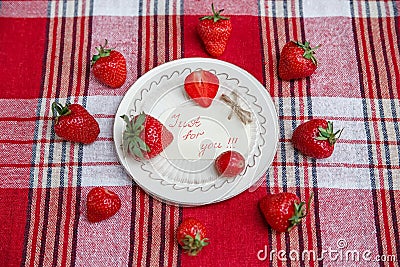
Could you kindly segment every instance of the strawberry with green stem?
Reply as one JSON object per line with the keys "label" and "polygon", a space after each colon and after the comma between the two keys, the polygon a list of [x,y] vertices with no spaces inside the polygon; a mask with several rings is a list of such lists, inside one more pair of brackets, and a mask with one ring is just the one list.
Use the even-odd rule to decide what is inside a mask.
{"label": "strawberry with green stem", "polygon": [[106,39],[104,46],[96,47],[98,53],[92,57],[91,64],[93,74],[99,81],[108,86],[112,88],[116,88],[120,87],[125,83],[127,75],[126,61],[124,56],[120,52],[115,50],[111,48],[107,48],[108,41]]}
{"label": "strawberry with green stem", "polygon": [[319,46],[312,48],[309,42],[290,41],[284,45],[280,54],[278,69],[278,74],[281,79],[286,80],[291,80],[303,78],[311,76],[317,68],[317,60],[314,55],[316,50],[321,46]]}
{"label": "strawberry with green stem", "polygon": [[178,242],[182,247],[185,253],[186,253],[190,256],[196,256],[203,248],[209,244],[209,239],[205,236],[207,236],[206,232],[206,228],[202,222],[195,218],[190,217],[185,219],[184,219],[182,223],[178,226],[176,233],[176,237]]}
{"label": "strawberry with green stem", "polygon": [[260,210],[266,221],[271,227],[273,229],[278,232],[288,232],[293,229],[296,225],[300,223],[302,219],[306,217],[310,208],[311,200],[313,196],[313,193],[311,194],[307,203],[307,207],[305,207],[306,202],[301,202],[295,194],[287,192],[283,192],[281,193],[273,194],[269,194],[265,196],[259,200],[259,206]]}
{"label": "strawberry with green stem", "polygon": [[88,144],[93,143],[99,135],[100,131],[99,124],[94,118],[84,107],[79,104],[68,104],[68,103],[64,106],[57,102],[53,102],[52,107],[53,116],[55,116],[55,121],[54,130],[57,135],[65,140],[73,142]]}
{"label": "strawberry with green stem", "polygon": [[304,155],[314,158],[319,159],[330,157],[333,153],[336,142],[341,135],[343,129],[334,131],[333,127],[333,123],[324,119],[313,119],[301,124],[294,130],[291,141],[294,147],[295,148]]}
{"label": "strawberry with green stem", "polygon": [[225,50],[232,31],[232,25],[229,17],[220,16],[223,9],[216,11],[212,3],[212,15],[206,16],[201,17],[198,25],[197,26],[197,31],[204,45],[206,50],[210,55],[214,57],[218,57],[222,55]]}
{"label": "strawberry with green stem", "polygon": [[123,133],[123,151],[138,159],[151,159],[158,155],[173,141],[173,134],[159,121],[150,115],[143,113],[139,114],[130,119],[127,115],[122,115],[121,118],[125,121],[126,125],[125,131]]}

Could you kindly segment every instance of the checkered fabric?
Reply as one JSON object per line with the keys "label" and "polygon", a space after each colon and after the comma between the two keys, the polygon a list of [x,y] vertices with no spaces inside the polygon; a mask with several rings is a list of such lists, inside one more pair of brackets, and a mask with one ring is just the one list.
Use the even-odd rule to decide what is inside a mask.
{"label": "checkered fabric", "polygon": [[[182,207],[165,204],[147,194],[131,180],[118,161],[112,135],[114,117],[118,106],[125,93],[140,76],[162,63],[181,58],[207,57],[195,30],[199,17],[210,13],[211,1],[130,0],[46,1],[0,1],[0,262],[0,266],[297,266],[400,266],[400,131],[399,127],[400,107],[400,3],[396,1],[348,1],[344,0],[214,1],[215,6],[231,18],[233,29],[226,51],[219,59],[232,63],[248,71],[262,83],[273,98],[279,118],[279,143],[274,161],[257,189],[249,190],[227,201],[199,207]],[[304,200],[314,193],[309,214],[303,222],[289,233],[277,234],[267,226],[258,209],[257,202],[264,194],[284,191],[296,193]],[[55,101],[83,104],[100,124],[101,133],[94,144],[82,145],[63,141],[54,134],[51,103]],[[301,123],[312,118],[323,118],[333,121],[335,128],[345,128],[331,158],[320,160],[306,158],[293,149],[290,141],[293,130]],[[317,51],[318,69],[310,78],[288,82],[277,79],[277,66],[280,50],[288,40],[308,40],[312,46],[322,45]],[[127,80],[121,88],[111,89],[97,82],[91,73],[90,58],[105,38],[127,58]],[[121,196],[122,207],[118,214],[100,223],[89,223],[85,215],[86,196],[91,187],[102,185]],[[201,219],[207,227],[210,243],[196,258],[185,255],[175,240],[175,229],[184,218],[193,216]]]}

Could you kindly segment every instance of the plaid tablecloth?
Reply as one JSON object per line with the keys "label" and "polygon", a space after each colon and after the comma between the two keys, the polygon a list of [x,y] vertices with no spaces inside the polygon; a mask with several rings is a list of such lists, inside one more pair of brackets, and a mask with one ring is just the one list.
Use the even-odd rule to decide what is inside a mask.
{"label": "plaid tablecloth", "polygon": [[[399,266],[400,260],[400,124],[400,45],[400,3],[393,1],[322,1],[318,0],[280,1],[215,1],[216,7],[232,18],[233,32],[225,52],[219,59],[235,64],[255,76],[266,88],[274,100],[279,120],[279,141],[276,157],[257,190],[249,190],[229,200],[215,204],[191,208],[169,205],[152,198],[133,182],[118,162],[113,141],[112,129],[116,110],[126,91],[143,74],[162,63],[181,58],[207,57],[195,30],[199,16],[209,14],[212,1],[127,1],[92,0],[88,1],[0,1],[0,266],[284,266]],[[290,233],[278,234],[268,228],[258,209],[257,202],[265,193],[292,192],[305,199],[314,191],[309,217]],[[54,134],[51,104],[54,100],[81,103],[93,114],[100,125],[101,133],[95,143],[86,145],[64,142]],[[293,149],[290,140],[294,127],[311,118],[324,118],[333,121],[335,126],[344,130],[332,156],[324,161],[306,158]],[[317,71],[310,78],[288,82],[277,79],[277,61],[283,45],[290,40],[308,40],[313,46],[322,44],[316,53],[319,63]],[[90,58],[105,38],[126,56],[128,72],[127,82],[120,89],[110,89],[95,81],[90,69]],[[95,186],[104,186],[118,193],[122,200],[122,207],[118,214],[101,223],[89,223],[85,215],[87,192]],[[191,216],[201,219],[208,229],[210,244],[196,257],[186,256],[178,245],[174,235],[176,227],[185,218]]]}

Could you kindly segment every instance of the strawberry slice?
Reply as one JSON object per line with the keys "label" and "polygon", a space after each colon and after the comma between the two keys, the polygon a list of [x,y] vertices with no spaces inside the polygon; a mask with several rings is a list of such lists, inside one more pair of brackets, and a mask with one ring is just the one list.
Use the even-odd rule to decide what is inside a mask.
{"label": "strawberry slice", "polygon": [[203,107],[208,107],[210,106],[218,91],[219,87],[219,80],[217,76],[210,72],[205,70],[199,70],[193,72],[186,77],[184,84],[184,88],[188,96],[194,100],[198,104]]}

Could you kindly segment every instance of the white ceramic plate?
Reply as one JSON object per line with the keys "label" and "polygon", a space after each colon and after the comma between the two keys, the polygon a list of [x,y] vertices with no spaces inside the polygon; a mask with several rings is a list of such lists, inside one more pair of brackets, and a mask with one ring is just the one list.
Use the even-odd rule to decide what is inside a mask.
{"label": "white ceramic plate", "polygon": [[[250,74],[237,66],[220,60],[204,58],[187,58],[166,63],[151,70],[138,79],[127,92],[120,104],[114,121],[114,141],[120,162],[135,182],[151,195],[169,203],[190,206],[203,205],[222,201],[235,196],[252,186],[268,169],[275,155],[278,138],[278,125],[276,111],[272,100],[266,89]],[[125,128],[125,123],[119,116],[126,114],[133,117],[141,112],[149,114],[161,121],[173,134],[174,140],[160,155],[150,160],[138,161],[122,152],[122,134]],[[187,74],[200,69],[210,71],[218,77],[220,86],[217,95],[210,107],[204,108],[198,105],[186,95],[183,84]],[[238,151],[246,158],[246,166],[243,172],[235,178],[219,177],[214,167],[214,159],[222,152],[231,149]],[[236,100],[242,108],[252,113],[252,122],[244,125],[235,114],[228,119],[232,109],[224,102],[219,99],[223,93],[234,99],[234,92],[238,96]]]}

